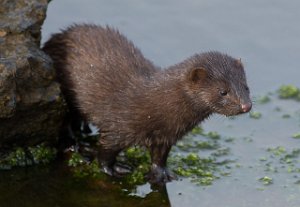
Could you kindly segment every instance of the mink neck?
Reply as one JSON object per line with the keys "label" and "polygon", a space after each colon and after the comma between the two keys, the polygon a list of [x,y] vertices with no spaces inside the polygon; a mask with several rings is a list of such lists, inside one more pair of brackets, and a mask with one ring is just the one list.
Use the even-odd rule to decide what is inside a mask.
{"label": "mink neck", "polygon": [[[175,102],[181,102],[183,109],[197,115],[203,116],[203,119],[199,121],[201,121],[209,116],[213,113],[210,106],[209,107],[205,101],[199,102],[191,94],[191,89],[190,87],[192,83],[188,79],[191,69],[195,67],[193,60],[193,56],[180,63],[169,67],[164,70],[159,72],[157,79],[161,80],[158,82],[160,87],[163,94],[170,94],[166,97],[176,97]],[[198,61],[198,65],[202,65],[202,63]],[[205,98],[201,99],[205,100]]]}
{"label": "mink neck", "polygon": [[200,122],[209,117],[211,113],[211,110],[205,106],[205,103],[197,103],[190,97],[186,91],[186,86],[189,82],[186,79],[185,71],[175,68],[170,68],[163,71],[158,72],[155,76],[153,84],[150,88],[149,95],[148,97],[150,98],[149,102],[153,107],[157,111],[161,111],[161,114],[153,113],[160,117],[156,118],[164,119],[166,123],[167,121],[166,127],[168,127],[172,130],[175,131],[177,136],[181,136],[190,130]]}

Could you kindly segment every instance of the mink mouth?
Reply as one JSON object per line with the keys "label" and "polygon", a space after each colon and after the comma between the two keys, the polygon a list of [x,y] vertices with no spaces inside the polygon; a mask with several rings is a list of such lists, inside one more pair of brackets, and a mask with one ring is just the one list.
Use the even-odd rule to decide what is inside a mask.
{"label": "mink mouth", "polygon": [[249,113],[249,111],[245,112],[240,109],[236,110],[225,111],[225,114],[223,110],[222,112],[216,111],[216,113],[221,114],[227,117],[232,117],[237,115],[241,115]]}
{"label": "mink mouth", "polygon": [[247,112],[241,110],[240,109],[237,113],[229,115],[230,116],[241,115],[249,113],[249,111],[245,111]]}
{"label": "mink mouth", "polygon": [[252,103],[250,102],[251,103],[243,104],[227,105],[227,106],[225,105],[217,107],[212,107],[214,113],[219,113],[217,114],[226,115],[224,116],[229,117],[239,115],[245,114],[250,112],[252,108]]}

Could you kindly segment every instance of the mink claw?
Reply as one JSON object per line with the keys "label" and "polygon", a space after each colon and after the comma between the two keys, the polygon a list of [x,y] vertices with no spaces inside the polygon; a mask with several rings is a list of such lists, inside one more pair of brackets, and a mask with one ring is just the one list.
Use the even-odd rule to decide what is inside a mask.
{"label": "mink claw", "polygon": [[154,184],[162,185],[173,180],[177,180],[177,176],[173,173],[168,170],[168,169],[164,167],[160,167],[156,166],[157,167],[152,167],[151,171],[146,175],[146,179],[148,179],[149,183]]}
{"label": "mink claw", "polygon": [[110,176],[119,177],[121,177],[132,172],[132,168],[129,166],[124,164],[118,163],[113,164],[115,165],[108,165],[104,163],[101,163],[101,171]]}

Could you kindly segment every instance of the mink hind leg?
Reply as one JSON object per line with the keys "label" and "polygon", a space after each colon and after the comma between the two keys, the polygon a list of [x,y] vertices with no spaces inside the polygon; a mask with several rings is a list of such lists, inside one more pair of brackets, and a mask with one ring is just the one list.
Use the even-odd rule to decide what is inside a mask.
{"label": "mink hind leg", "polygon": [[75,146],[75,148],[78,148],[79,140],[82,136],[83,135],[87,135],[91,133],[92,131],[89,126],[89,124],[85,119],[83,116],[81,116],[79,112],[73,110],[69,110],[65,115],[63,123],[61,127],[60,133],[59,138],[60,136],[60,142],[59,144],[60,148],[64,148],[63,147],[67,148],[71,146]]}
{"label": "mink hind leg", "polygon": [[157,184],[163,184],[172,180],[177,179],[176,175],[171,172],[167,167],[167,158],[172,146],[168,145],[152,145],[149,150],[150,150],[151,160],[151,167],[150,171],[147,176],[148,179],[150,183]]}
{"label": "mink hind leg", "polygon": [[71,113],[69,112],[68,111],[65,115],[62,126],[61,126],[59,134],[59,138],[58,147],[59,151],[63,151],[69,147],[77,145],[77,141],[76,138],[80,127],[76,127],[79,126],[80,120]]}

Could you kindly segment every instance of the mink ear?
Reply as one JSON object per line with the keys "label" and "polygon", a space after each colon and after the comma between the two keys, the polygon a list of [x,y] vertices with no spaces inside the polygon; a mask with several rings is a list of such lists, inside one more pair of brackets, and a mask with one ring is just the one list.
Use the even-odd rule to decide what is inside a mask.
{"label": "mink ear", "polygon": [[243,64],[241,58],[237,59],[235,61],[236,66],[239,67],[243,67]]}
{"label": "mink ear", "polygon": [[189,75],[189,79],[193,82],[195,82],[202,81],[206,79],[208,75],[206,70],[202,67],[198,67],[200,68],[196,68],[192,69]]}

